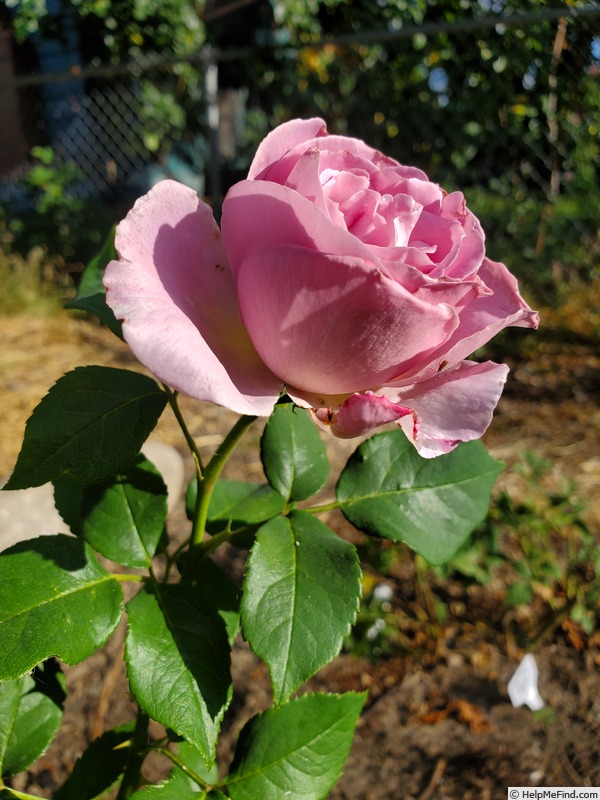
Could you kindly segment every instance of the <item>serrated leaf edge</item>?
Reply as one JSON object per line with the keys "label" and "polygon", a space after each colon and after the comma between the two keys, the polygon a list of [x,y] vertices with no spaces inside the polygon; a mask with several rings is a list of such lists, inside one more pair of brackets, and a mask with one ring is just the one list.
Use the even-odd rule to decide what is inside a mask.
{"label": "serrated leaf edge", "polygon": [[[243,780],[253,776],[258,775],[266,769],[270,769],[275,765],[284,761],[290,756],[302,749],[309,747],[325,735],[335,729],[346,717],[350,716],[350,711],[336,721],[335,725],[320,732],[315,736],[309,740],[299,748],[293,750],[289,753],[261,768],[250,772],[244,773],[238,777],[233,772],[233,778],[229,780],[226,778],[214,788],[222,788],[239,783]],[[359,714],[368,696],[368,692],[358,692],[353,691],[342,694],[312,693],[303,695],[294,699],[289,703],[275,708],[271,708],[258,714],[246,723],[254,725],[261,719],[268,715],[276,714],[283,709],[289,708],[292,705],[301,704],[309,698],[319,697],[326,698],[334,698],[336,702],[341,702],[343,699],[351,697],[362,698],[363,700],[359,710]]]}

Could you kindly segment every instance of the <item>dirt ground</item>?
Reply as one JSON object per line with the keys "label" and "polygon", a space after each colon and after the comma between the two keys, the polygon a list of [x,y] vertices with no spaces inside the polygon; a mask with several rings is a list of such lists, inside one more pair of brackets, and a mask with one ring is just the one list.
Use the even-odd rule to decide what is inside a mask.
{"label": "dirt ground", "polygon": [[[368,690],[369,696],[342,779],[330,794],[331,800],[460,800],[505,798],[507,786],[551,786],[600,787],[600,632],[587,635],[563,620],[544,628],[544,619],[533,620],[542,631],[533,649],[540,671],[540,692],[547,706],[539,714],[510,705],[506,685],[529,644],[522,633],[531,622],[505,607],[497,584],[485,588],[452,581],[444,583],[450,613],[443,624],[431,619],[411,561],[402,563],[384,578],[391,590],[390,606],[400,617],[405,647],[375,662],[345,652],[318,674],[306,688],[331,691]],[[519,476],[510,468],[527,449],[554,462],[551,479],[573,478],[586,504],[585,520],[600,542],[600,355],[586,344],[544,342],[532,356],[514,363],[509,383],[485,442],[493,454],[508,465],[499,483],[518,491]],[[56,379],[73,367],[84,364],[136,367],[126,347],[105,331],[84,320],[69,316],[45,319],[22,317],[0,320],[0,478],[9,474],[17,456],[27,416]],[[62,731],[43,758],[28,772],[15,778],[13,787],[48,798],[90,740],[108,728],[132,718],[134,712],[120,658],[124,633],[121,627],[105,648],[80,665],[65,668],[69,692]],[[237,733],[245,720],[271,702],[265,668],[240,641],[234,649],[234,698],[225,721],[220,753],[224,765],[231,755]],[[233,416],[215,407],[184,400],[182,410],[201,449],[209,453],[232,424]],[[261,471],[256,444],[260,431],[257,427],[229,467],[228,476],[260,480]],[[185,453],[185,445],[175,420],[165,412],[155,436]],[[336,473],[357,444],[329,441],[328,447]],[[343,535],[362,541],[339,516],[327,521]],[[151,762],[144,774],[152,781],[164,774],[164,764]],[[169,524],[173,532],[187,524],[180,508]],[[243,567],[240,555],[230,552],[231,569],[239,575]]]}

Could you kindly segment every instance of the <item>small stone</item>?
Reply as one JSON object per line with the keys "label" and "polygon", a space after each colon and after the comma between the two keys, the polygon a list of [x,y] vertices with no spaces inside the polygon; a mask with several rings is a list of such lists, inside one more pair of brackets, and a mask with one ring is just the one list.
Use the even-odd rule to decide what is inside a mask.
{"label": "small stone", "polygon": [[[41,486],[20,490],[0,492],[0,550],[4,550],[21,541],[32,539],[42,535],[55,535],[61,533],[70,533],[69,528],[59,515],[54,505],[53,485],[48,483]],[[180,454],[172,447],[157,441],[150,440],[143,446],[143,453],[160,471],[167,486],[168,494],[168,511],[172,511],[181,498],[184,485],[184,463]]]}

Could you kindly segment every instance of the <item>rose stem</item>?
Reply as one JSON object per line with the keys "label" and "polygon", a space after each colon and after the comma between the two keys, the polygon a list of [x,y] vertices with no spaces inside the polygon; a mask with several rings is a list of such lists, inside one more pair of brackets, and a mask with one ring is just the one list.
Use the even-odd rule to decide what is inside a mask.
{"label": "rose stem", "polygon": [[198,477],[198,486],[195,511],[190,542],[190,549],[183,575],[184,579],[189,580],[199,559],[204,555],[202,543],[204,537],[210,500],[217,480],[228,459],[246,431],[258,417],[244,414],[236,423],[219,446],[204,471],[204,475]]}
{"label": "rose stem", "polygon": [[199,480],[203,471],[202,458],[194,440],[189,431],[182,414],[177,401],[178,392],[174,391],[163,383],[163,387],[168,397],[168,401],[183,433],[196,465],[196,469]]}

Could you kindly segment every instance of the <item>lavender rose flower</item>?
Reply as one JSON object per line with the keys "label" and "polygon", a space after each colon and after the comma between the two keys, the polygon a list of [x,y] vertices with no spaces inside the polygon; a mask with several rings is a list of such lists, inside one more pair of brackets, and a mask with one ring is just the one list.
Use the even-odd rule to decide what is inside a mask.
{"label": "lavender rose flower", "polygon": [[165,383],[193,397],[217,403],[240,413],[269,415],[283,388],[296,403],[311,410],[317,422],[339,437],[356,437],[388,422],[397,422],[424,458],[451,451],[458,443],[480,437],[490,422],[509,370],[505,365],[464,360],[506,326],[537,327],[539,317],[520,297],[516,281],[504,265],[486,258],[483,229],[459,192],[448,194],[417,169],[403,166],[353,138],[328,135],[322,119],[293,120],[272,131],[259,146],[247,179],[235,185],[224,200],[221,232],[208,208],[190,189],[171,181],[162,182],[141,198],[117,229],[116,244],[119,260],[109,263],[105,275],[108,303],[123,322],[124,335],[138,359]]}

